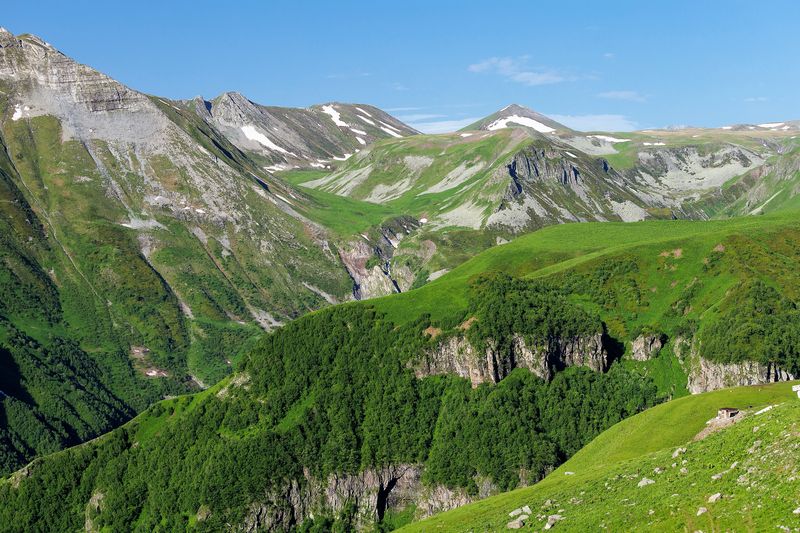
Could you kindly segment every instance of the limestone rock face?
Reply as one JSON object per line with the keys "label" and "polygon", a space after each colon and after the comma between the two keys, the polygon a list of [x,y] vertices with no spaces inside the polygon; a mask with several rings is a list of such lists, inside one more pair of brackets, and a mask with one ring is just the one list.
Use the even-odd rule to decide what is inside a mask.
{"label": "limestone rock face", "polygon": [[655,334],[647,335],[642,334],[632,341],[632,358],[637,361],[645,361],[657,355],[663,346],[665,341],[664,336]]}
{"label": "limestone rock face", "polygon": [[774,365],[748,361],[737,363],[718,363],[699,357],[689,374],[688,383],[689,391],[694,394],[730,387],[748,385],[753,385],[792,380],[796,379],[795,376],[781,369]]}
{"label": "limestone rock face", "polygon": [[413,366],[417,377],[444,374],[456,375],[470,380],[473,386],[486,382],[496,383],[503,379],[515,368],[525,368],[543,379],[551,379],[556,371],[572,366],[582,366],[601,372],[608,368],[608,355],[603,345],[601,333],[592,335],[570,338],[553,338],[541,344],[528,345],[523,336],[515,335],[512,340],[510,353],[499,353],[496,343],[490,340],[486,342],[485,349],[480,351],[475,349],[471,342],[462,336],[454,336],[442,340],[439,345],[422,356]]}
{"label": "limestone rock face", "polygon": [[251,532],[293,529],[314,515],[336,515],[352,504],[356,507],[356,529],[361,530],[371,529],[376,521],[382,519],[386,510],[401,510],[412,504],[418,509],[415,516],[419,519],[469,503],[497,492],[497,488],[489,482],[478,482],[478,495],[469,496],[462,492],[440,486],[428,487],[421,483],[422,472],[420,467],[413,465],[394,465],[376,469],[368,469],[359,474],[332,474],[325,480],[317,480],[307,470],[302,481],[293,480],[284,486],[268,491],[264,498],[253,503],[241,526],[242,531]]}

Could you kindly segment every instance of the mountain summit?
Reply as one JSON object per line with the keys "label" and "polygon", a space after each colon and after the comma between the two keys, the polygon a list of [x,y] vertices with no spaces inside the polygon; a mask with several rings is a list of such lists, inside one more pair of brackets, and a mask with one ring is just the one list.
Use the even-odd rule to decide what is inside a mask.
{"label": "mountain summit", "polygon": [[571,131],[569,128],[557,122],[542,114],[523,106],[516,104],[512,104],[466,127],[461,131],[485,130],[489,131],[501,129],[509,127],[520,127],[532,129],[540,133],[550,133],[567,132]]}

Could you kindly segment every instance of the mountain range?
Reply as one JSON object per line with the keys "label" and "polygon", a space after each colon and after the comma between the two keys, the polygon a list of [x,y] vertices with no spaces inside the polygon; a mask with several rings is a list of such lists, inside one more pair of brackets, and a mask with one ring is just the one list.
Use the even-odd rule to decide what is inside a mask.
{"label": "mountain range", "polygon": [[[535,483],[611,425],[666,399],[732,386],[793,379],[800,370],[795,348],[797,232],[794,213],[800,188],[800,121],[629,132],[578,132],[520,105],[513,104],[457,132],[426,136],[372,105],[331,102],[303,109],[260,105],[236,92],[179,101],[141,93],[73,60],[39,37],[0,33],[0,474],[15,473],[0,483],[0,518],[35,529],[217,528],[234,523],[247,530],[405,523],[517,486]],[[609,402],[569,404],[569,390],[603,391]],[[469,425],[468,404],[490,432]],[[488,447],[448,457],[480,441]],[[740,321],[764,312],[771,320]],[[244,463],[253,473],[234,478]]]}

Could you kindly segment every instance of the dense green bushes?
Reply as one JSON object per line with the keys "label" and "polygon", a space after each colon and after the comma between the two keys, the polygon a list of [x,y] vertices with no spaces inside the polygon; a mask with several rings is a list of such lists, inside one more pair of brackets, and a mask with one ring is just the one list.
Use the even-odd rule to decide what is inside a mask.
{"label": "dense green bushes", "polygon": [[784,296],[775,288],[757,280],[742,284],[732,291],[718,319],[702,332],[701,338],[703,354],[706,358],[725,363],[748,361],[757,361],[762,363],[775,365],[794,374],[800,374],[800,311],[795,303]]}
{"label": "dense green bushes", "polygon": [[[23,529],[78,529],[85,523],[85,504],[94,492],[104,495],[97,509],[90,513],[95,526],[117,530],[174,530],[196,525],[201,529],[218,530],[241,520],[253,501],[264,501],[271,492],[285,506],[283,492],[291,479],[304,483],[304,469],[319,480],[331,473],[358,473],[367,468],[408,463],[425,465],[425,481],[475,492],[477,478],[489,478],[502,489],[537,480],[606,427],[656,401],[654,387],[616,366],[606,375],[582,369],[568,369],[548,384],[525,370],[517,370],[499,384],[471,388],[466,380],[445,376],[417,379],[406,364],[431,341],[422,331],[429,325],[426,319],[399,327],[364,305],[334,307],[298,320],[265,337],[244,363],[247,378],[220,395],[212,390],[195,397],[183,397],[156,405],[141,418],[96,443],[62,452],[37,463],[19,489],[0,484],[0,524],[15,524]],[[201,507],[210,513],[199,522],[196,515]],[[46,479],[59,479],[55,487],[47,485]],[[323,515],[317,521],[335,527]],[[350,520],[353,513],[330,519]]]}

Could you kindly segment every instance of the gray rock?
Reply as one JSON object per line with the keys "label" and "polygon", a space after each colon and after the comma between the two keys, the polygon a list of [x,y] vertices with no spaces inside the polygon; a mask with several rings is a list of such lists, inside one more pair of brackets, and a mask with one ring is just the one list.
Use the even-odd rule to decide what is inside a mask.
{"label": "gray rock", "polygon": [[657,355],[663,347],[666,337],[661,334],[652,334],[646,335],[642,334],[632,341],[632,358],[637,361],[645,361]]}
{"label": "gray rock", "polygon": [[638,487],[641,488],[655,483],[655,481],[651,479],[644,477],[638,482]]}
{"label": "gray rock", "polygon": [[560,514],[556,514],[548,516],[547,522],[543,528],[548,530],[552,528],[556,525],[556,523],[564,519],[565,518],[561,515]]}
{"label": "gray rock", "polygon": [[712,495],[708,498],[708,503],[714,503],[718,501],[722,496],[719,492]]}
{"label": "gray rock", "polygon": [[520,519],[516,519],[506,524],[507,529],[520,529],[524,526],[525,522]]}
{"label": "gray rock", "polygon": [[696,515],[696,516],[700,516],[705,513],[707,512],[707,508],[703,507],[700,507],[697,512]]}

